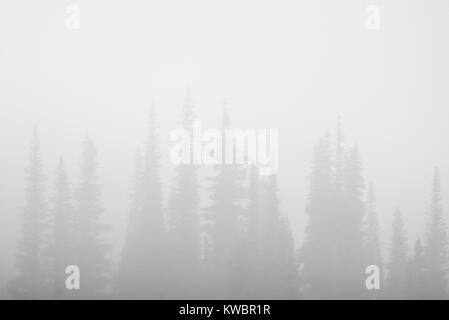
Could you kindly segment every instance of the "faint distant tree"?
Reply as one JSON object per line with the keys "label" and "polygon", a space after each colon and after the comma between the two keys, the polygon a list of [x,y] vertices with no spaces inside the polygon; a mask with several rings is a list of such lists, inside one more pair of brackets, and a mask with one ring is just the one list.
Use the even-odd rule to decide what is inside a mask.
{"label": "faint distant tree", "polygon": [[18,252],[16,255],[16,265],[19,273],[17,277],[11,280],[8,285],[8,291],[13,298],[20,299],[36,299],[44,297],[44,291],[45,279],[43,271],[42,250],[43,252],[45,225],[45,221],[47,210],[47,205],[45,199],[45,193],[43,167],[40,152],[40,144],[37,130],[35,126],[31,146],[30,159],[30,163],[26,170],[26,183],[25,204],[21,214],[21,238],[19,242]]}
{"label": "faint distant tree", "polygon": [[54,195],[50,202],[51,206],[49,218],[49,222],[48,245],[45,251],[47,268],[50,285],[50,296],[54,299],[58,299],[70,297],[65,285],[66,276],[65,271],[66,267],[73,264],[77,261],[76,242],[76,218],[72,206],[67,174],[62,157],[57,167],[54,189]]}
{"label": "faint distant tree", "polygon": [[404,296],[405,298],[413,300],[418,300],[425,299],[428,293],[428,274],[426,264],[425,253],[419,237],[418,237],[415,243],[414,251],[412,257],[409,258],[406,274]]}
{"label": "faint distant tree", "polygon": [[123,253],[120,290],[122,297],[131,298],[159,299],[164,297],[164,279],[166,263],[165,226],[162,205],[162,194],[160,179],[160,159],[156,118],[154,106],[151,106],[147,140],[143,160],[139,153],[136,160],[135,178],[132,207],[129,218],[127,238]]}
{"label": "faint distant tree", "polygon": [[334,240],[336,241],[338,258],[337,262],[337,277],[339,294],[339,298],[344,299],[349,299],[360,298],[361,294],[365,293],[364,280],[365,274],[364,273],[366,265],[364,264],[363,245],[364,240],[363,231],[363,221],[365,214],[364,191],[364,181],[362,173],[362,165],[359,155],[357,146],[346,151],[343,169],[343,192],[337,191],[337,217],[335,225],[337,236]]}
{"label": "faint distant tree", "polygon": [[248,299],[298,299],[300,289],[298,264],[293,237],[288,217],[281,213],[277,187],[277,178],[275,174],[268,176],[259,175],[259,171],[256,165],[250,165],[249,170],[249,184],[247,188],[248,202],[246,213],[247,225],[244,246],[246,263],[242,264],[245,276],[243,280],[242,293],[241,297]]}
{"label": "faint distant tree", "polygon": [[407,262],[407,244],[406,233],[400,210],[398,208],[394,214],[392,240],[390,250],[390,256],[388,266],[388,272],[386,281],[387,287],[387,297],[391,299],[404,299],[405,277]]}
{"label": "faint distant tree", "polygon": [[447,298],[448,283],[447,280],[448,253],[448,248],[447,227],[443,212],[441,194],[440,178],[438,168],[435,168],[433,180],[431,206],[428,215],[428,221],[425,236],[425,252],[427,263],[429,285],[428,298],[435,299],[442,299]]}
{"label": "faint distant tree", "polygon": [[[375,199],[373,183],[370,181],[368,188],[368,194],[366,206],[366,215],[364,223],[364,228],[365,240],[364,245],[365,257],[366,265],[375,265],[379,267],[380,273],[380,287],[383,288],[383,262],[381,252],[381,244],[379,238],[379,225],[376,207],[376,203]],[[379,298],[379,290],[372,290],[369,297],[374,298]]]}
{"label": "faint distant tree", "polygon": [[262,177],[261,183],[262,191],[260,211],[262,222],[261,252],[262,254],[262,274],[263,276],[262,289],[258,298],[267,299],[297,299],[299,296],[299,282],[298,267],[293,238],[288,217],[281,213],[279,199],[277,195],[277,178],[274,173],[273,175]]}
{"label": "faint distant tree", "polygon": [[125,299],[134,298],[143,292],[139,289],[140,285],[137,271],[140,259],[138,249],[139,244],[138,242],[137,231],[139,222],[139,218],[142,214],[143,189],[142,185],[143,177],[143,165],[142,156],[139,150],[137,150],[135,158],[134,181],[131,196],[131,208],[128,216],[125,243],[121,255],[119,267],[116,292],[119,294],[119,297]]}
{"label": "faint distant tree", "polygon": [[306,211],[308,218],[308,222],[305,233],[305,242],[300,252],[300,259],[302,266],[302,276],[301,280],[303,297],[309,299],[325,299],[336,298],[337,292],[336,286],[335,269],[337,250],[333,236],[336,221],[335,200],[335,191],[332,181],[333,177],[330,136],[326,135],[325,137],[321,138],[314,148],[312,164],[312,173],[310,179],[310,186]]}
{"label": "faint distant tree", "polygon": [[221,148],[222,164],[213,165],[216,175],[210,178],[211,184],[211,205],[205,209],[204,219],[207,226],[207,234],[208,244],[205,255],[205,259],[209,276],[207,285],[210,289],[208,295],[209,298],[217,298],[224,299],[235,298],[242,294],[243,277],[242,273],[243,263],[243,248],[244,230],[245,226],[243,220],[244,213],[242,204],[244,199],[244,181],[246,177],[243,167],[237,164],[224,164],[225,151],[225,130],[230,128],[230,121],[228,112],[225,106],[224,110],[222,128],[222,139]]}
{"label": "faint distant tree", "polygon": [[106,289],[109,283],[109,279],[108,275],[110,264],[106,256],[110,246],[105,243],[103,232],[109,228],[100,221],[104,210],[100,203],[100,186],[98,182],[97,171],[98,166],[97,159],[97,153],[93,143],[90,137],[86,137],[83,145],[82,159],[80,167],[81,172],[79,188],[76,193],[76,212],[78,220],[77,224],[78,248],[78,262],[77,264],[80,269],[81,279],[80,289],[77,294],[84,299],[91,299],[100,298]]}
{"label": "faint distant tree", "polygon": [[[167,207],[169,246],[168,252],[169,256],[170,276],[168,287],[170,298],[182,298],[184,299],[197,297],[199,293],[200,249],[199,203],[198,188],[199,190],[197,172],[198,166],[193,163],[188,164],[180,164],[175,169],[175,177],[170,189],[169,198]],[[189,90],[185,97],[181,123],[181,127],[187,130],[190,134],[190,160],[193,156],[193,136],[192,127],[194,118],[193,106]]]}
{"label": "faint distant tree", "polygon": [[245,210],[245,214],[247,222],[245,237],[243,244],[243,249],[246,256],[245,263],[242,267],[242,271],[245,276],[243,282],[241,296],[247,299],[254,299],[259,295],[262,289],[262,285],[264,280],[263,275],[263,265],[261,264],[262,250],[263,220],[260,213],[262,206],[261,195],[260,176],[256,165],[250,165],[248,169],[248,185],[246,189],[246,197],[247,205]]}

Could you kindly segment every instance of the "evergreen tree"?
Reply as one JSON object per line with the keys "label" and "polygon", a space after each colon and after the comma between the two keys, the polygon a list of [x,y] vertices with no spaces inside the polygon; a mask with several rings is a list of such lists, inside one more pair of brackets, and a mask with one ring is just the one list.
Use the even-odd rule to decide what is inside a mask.
{"label": "evergreen tree", "polygon": [[103,233],[108,227],[101,222],[101,217],[104,211],[103,207],[100,204],[100,187],[98,182],[97,171],[98,166],[97,159],[97,152],[91,139],[87,136],[84,141],[82,154],[80,184],[76,194],[76,203],[78,246],[78,262],[77,266],[80,268],[81,280],[80,289],[77,294],[84,299],[91,299],[100,298],[106,289],[109,282],[108,273],[110,265],[106,255],[110,247],[104,242]]}
{"label": "evergreen tree", "polygon": [[428,214],[428,220],[425,237],[425,252],[428,265],[429,294],[428,298],[435,299],[442,299],[447,298],[447,288],[448,284],[447,280],[448,248],[448,241],[446,231],[446,221],[444,217],[442,205],[440,180],[438,168],[435,168],[432,190],[432,197],[430,210]]}
{"label": "evergreen tree", "polygon": [[208,226],[208,246],[206,249],[206,260],[208,267],[208,271],[211,277],[208,282],[208,286],[212,289],[208,296],[222,299],[235,297],[242,294],[242,264],[244,229],[242,200],[243,202],[243,188],[245,175],[242,166],[237,164],[232,165],[224,163],[225,137],[225,130],[229,128],[230,124],[229,116],[225,107],[224,111],[222,129],[222,150],[221,154],[222,158],[222,164],[213,165],[217,175],[210,179],[212,183],[211,190],[211,206],[206,209],[205,220]]}
{"label": "evergreen tree", "polygon": [[68,179],[63,160],[61,158],[56,172],[55,187],[55,192],[51,204],[51,211],[49,225],[49,243],[46,252],[48,260],[49,281],[51,286],[50,293],[50,297],[57,299],[68,297],[68,292],[65,286],[66,275],[65,270],[67,266],[75,264],[77,259],[76,254],[76,222],[71,202],[71,196],[68,183]]}
{"label": "evergreen tree", "polygon": [[305,242],[300,252],[300,259],[302,266],[302,276],[301,280],[303,296],[308,299],[326,299],[335,298],[337,294],[335,283],[336,279],[334,269],[336,262],[336,251],[335,240],[332,236],[336,221],[335,208],[335,190],[332,184],[332,168],[331,147],[329,135],[327,135],[318,142],[314,149],[312,172],[310,180],[310,187],[308,204],[306,208],[306,213],[309,217],[305,233]]}
{"label": "evergreen tree", "polygon": [[[162,206],[162,194],[160,179],[160,159],[156,119],[153,105],[150,111],[149,127],[144,159],[138,155],[136,162],[136,174],[132,208],[129,219],[127,240],[123,254],[122,286],[122,295],[128,298],[132,297],[150,299],[162,298],[164,294],[164,286],[165,242],[165,225]],[[145,274],[144,278],[137,276]]]}
{"label": "evergreen tree", "polygon": [[[375,265],[379,267],[381,277],[380,282],[380,288],[384,288],[383,281],[383,264],[381,252],[381,246],[379,238],[379,225],[376,208],[376,203],[375,199],[373,183],[371,181],[368,188],[368,195],[366,207],[366,216],[364,224],[365,230],[364,228],[365,239],[364,248],[366,265]],[[368,297],[379,298],[379,290],[372,290]]]}
{"label": "evergreen tree", "polygon": [[419,237],[418,237],[415,243],[414,251],[413,256],[409,259],[407,268],[405,286],[405,298],[415,300],[420,300],[425,298],[428,292],[428,283],[426,266],[426,262],[424,250]]}
{"label": "evergreen tree", "polygon": [[[178,165],[175,170],[175,178],[171,187],[167,209],[168,222],[169,250],[169,262],[171,274],[169,285],[170,298],[193,298],[198,296],[198,289],[200,268],[200,232],[198,208],[199,197],[198,194],[198,183],[197,172],[198,166],[194,163]],[[192,101],[188,90],[184,103],[181,125],[190,135],[190,159],[193,159],[193,128],[192,128],[194,117]]]}
{"label": "evergreen tree", "polygon": [[277,179],[276,175],[272,175],[262,177],[262,201],[261,205],[262,231],[262,241],[261,245],[263,282],[261,291],[258,298],[267,299],[297,299],[299,292],[299,282],[298,267],[296,259],[293,239],[288,218],[281,214],[279,200],[277,196]]}
{"label": "evergreen tree", "polygon": [[346,155],[343,170],[343,192],[337,191],[337,213],[336,228],[337,236],[335,240],[337,245],[338,264],[336,270],[338,274],[337,278],[339,291],[339,298],[344,299],[351,299],[360,298],[365,291],[364,283],[365,271],[363,248],[363,220],[365,215],[364,208],[364,183],[362,173],[362,167],[358,152],[358,147],[353,147]]}
{"label": "evergreen tree", "polygon": [[117,285],[116,291],[118,292],[120,298],[126,299],[135,298],[138,294],[142,294],[140,286],[141,282],[140,278],[136,276],[138,273],[139,258],[138,245],[139,247],[137,232],[139,221],[139,217],[142,213],[142,207],[143,197],[142,193],[143,168],[142,170],[143,162],[139,149],[136,153],[135,162],[135,166],[133,186],[133,190],[131,195],[132,199],[131,209],[128,216],[126,237],[124,247],[122,251],[119,269]]}
{"label": "evergreen tree", "polygon": [[394,216],[392,239],[390,250],[390,257],[388,265],[387,286],[387,293],[389,298],[394,299],[400,299],[404,298],[405,280],[405,275],[407,264],[407,242],[405,229],[400,210],[397,209]]}
{"label": "evergreen tree", "polygon": [[44,294],[45,277],[43,270],[43,258],[42,256],[44,243],[45,221],[47,210],[47,205],[45,199],[45,193],[43,167],[40,152],[40,144],[37,129],[34,127],[34,131],[30,154],[30,163],[26,170],[26,184],[25,205],[22,210],[21,219],[21,239],[19,243],[18,253],[16,256],[17,261],[16,265],[19,272],[18,276],[10,281],[8,285],[8,290],[12,297],[18,299],[36,299],[43,298]]}
{"label": "evergreen tree", "polygon": [[243,246],[246,258],[245,263],[242,267],[242,271],[245,276],[243,282],[242,291],[241,295],[246,299],[256,299],[262,290],[262,285],[264,281],[263,274],[263,266],[261,262],[262,252],[262,242],[263,228],[262,224],[263,220],[260,214],[262,208],[261,193],[260,178],[257,166],[255,165],[249,165],[249,183],[247,189],[247,202],[246,215],[247,224]]}

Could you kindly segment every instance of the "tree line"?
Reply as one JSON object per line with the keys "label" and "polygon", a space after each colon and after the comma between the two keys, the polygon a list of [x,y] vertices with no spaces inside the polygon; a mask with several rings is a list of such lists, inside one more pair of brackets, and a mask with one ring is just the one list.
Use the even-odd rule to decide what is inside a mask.
{"label": "tree line", "polygon": [[[44,174],[37,129],[34,130],[26,176],[25,204],[21,210],[21,235],[16,256],[17,275],[7,283],[7,292],[12,298],[23,299],[346,299],[446,299],[448,294],[447,271],[447,228],[442,206],[439,172],[435,169],[426,226],[422,238],[417,238],[412,251],[408,247],[405,227],[399,208],[394,212],[392,237],[387,244],[387,256],[383,255],[379,232],[374,185],[365,181],[358,146],[347,146],[340,119],[335,130],[322,136],[314,147],[306,212],[308,218],[303,245],[297,250],[288,216],[280,210],[276,175],[260,176],[255,165],[215,165],[208,189],[210,205],[200,206],[198,165],[193,164],[177,166],[169,188],[168,202],[164,205],[160,173],[161,157],[156,112],[152,106],[149,116],[146,144],[143,149],[136,152],[134,174],[125,241],[118,266],[114,267],[108,256],[111,247],[104,239],[109,227],[101,222],[106,213],[101,204],[101,188],[97,174],[98,165],[95,145],[88,136],[84,140],[76,190],[71,190],[63,159],[60,160],[51,183],[51,197],[47,198],[47,182]],[[377,265],[381,271],[381,290],[367,290],[365,269],[368,265]],[[65,268],[69,265],[79,266],[81,276],[80,290],[67,290]],[[191,98],[187,94],[182,111],[180,125],[190,131],[195,115]],[[222,118],[222,131],[231,126],[230,117],[225,107]]]}

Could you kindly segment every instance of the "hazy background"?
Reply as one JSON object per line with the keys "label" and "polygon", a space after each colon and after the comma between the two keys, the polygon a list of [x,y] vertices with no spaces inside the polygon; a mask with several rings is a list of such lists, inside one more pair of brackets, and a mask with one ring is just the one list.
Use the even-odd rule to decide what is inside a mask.
{"label": "hazy background", "polygon": [[[205,128],[219,126],[223,99],[228,99],[233,126],[240,128],[278,128],[280,135],[279,195],[283,209],[291,219],[297,243],[301,243],[306,217],[304,213],[312,148],[315,141],[324,131],[335,126],[337,116],[341,115],[347,139],[359,144],[366,176],[375,183],[384,244],[388,240],[393,210],[400,205],[411,239],[423,230],[424,215],[428,207],[433,166],[440,166],[444,200],[449,199],[449,150],[448,146],[449,92],[449,37],[448,2],[443,0],[384,1],[327,0],[163,1],[74,1],[80,9],[81,29],[69,31],[65,26],[67,1],[15,1],[0,2],[0,286],[15,273],[12,253],[16,250],[19,231],[19,209],[24,201],[24,177],[33,125],[39,128],[47,182],[52,182],[59,156],[64,156],[73,186],[77,181],[82,138],[88,132],[98,148],[106,220],[113,226],[109,236],[114,246],[111,256],[115,261],[123,243],[135,149],[144,142],[149,105],[154,101],[159,118],[164,185],[168,183],[172,171],[168,158],[170,130],[177,126],[186,88],[190,86],[197,115]],[[365,29],[365,7],[371,3],[380,7],[381,27],[378,31]]]}

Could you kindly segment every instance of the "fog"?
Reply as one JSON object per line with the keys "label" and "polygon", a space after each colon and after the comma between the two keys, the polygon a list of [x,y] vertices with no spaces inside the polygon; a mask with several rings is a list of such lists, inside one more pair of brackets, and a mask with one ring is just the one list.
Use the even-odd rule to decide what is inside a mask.
{"label": "fog", "polygon": [[[400,207],[409,244],[407,254],[411,256],[414,243],[418,235],[425,241],[426,214],[431,210],[433,169],[439,167],[444,213],[448,213],[449,185],[448,111],[449,57],[449,4],[442,0],[354,1],[307,0],[147,1],[19,1],[0,2],[0,255],[0,298],[14,298],[7,288],[9,281],[21,273],[16,264],[20,241],[23,235],[21,210],[26,204],[26,167],[30,165],[30,150],[35,126],[38,133],[45,180],[45,200],[50,207],[59,159],[63,157],[71,191],[79,188],[84,138],[88,135],[95,146],[98,157],[97,182],[101,189],[100,205],[105,209],[99,220],[110,227],[101,235],[112,248],[104,254],[112,265],[107,272],[111,279],[106,289],[114,292],[114,276],[120,273],[121,254],[124,249],[133,197],[136,149],[145,152],[151,105],[157,118],[162,206],[166,215],[170,212],[170,196],[174,180],[182,170],[170,162],[170,133],[181,126],[190,125],[183,116],[186,105],[192,105],[194,114],[204,128],[221,129],[225,103],[232,128],[278,129],[279,135],[279,169],[276,175],[280,214],[288,217],[296,251],[300,251],[306,241],[307,213],[314,147],[327,131],[333,137],[340,118],[347,148],[357,145],[362,164],[364,183],[374,185],[383,263],[388,264],[395,209]],[[212,165],[198,168],[198,215],[211,205]],[[159,283],[168,289],[162,294],[137,295],[138,298],[192,298],[182,290]],[[370,4],[379,9],[379,29],[369,29],[366,9]],[[193,298],[241,298],[232,294],[211,296],[206,289]],[[291,298],[284,295],[277,295],[268,293],[258,298]],[[328,298],[327,294],[318,292],[313,298]],[[179,199],[193,202],[186,193]],[[179,256],[172,264],[183,264]],[[231,188],[227,192],[245,193]],[[186,104],[187,91],[192,99]],[[135,298],[130,292],[125,298]]]}

